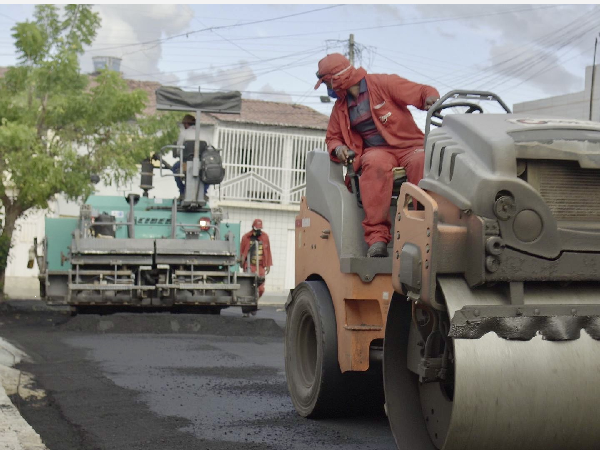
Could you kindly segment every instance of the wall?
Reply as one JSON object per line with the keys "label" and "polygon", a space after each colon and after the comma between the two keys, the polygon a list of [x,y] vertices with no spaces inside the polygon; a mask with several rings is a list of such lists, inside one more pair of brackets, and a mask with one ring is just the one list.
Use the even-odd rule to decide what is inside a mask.
{"label": "wall", "polygon": [[253,221],[259,217],[263,222],[263,231],[267,233],[270,241],[273,260],[273,266],[267,278],[265,288],[268,293],[280,293],[294,287],[294,238],[290,240],[289,236],[295,234],[295,218],[299,211],[299,207],[278,207],[266,208],[257,207],[248,202],[244,204],[224,201],[220,202],[216,201],[213,205],[222,207],[228,218],[228,222],[240,222],[242,235],[251,230]]}
{"label": "wall", "polygon": [[[542,116],[557,116],[581,120],[589,120],[592,67],[588,66],[586,69],[584,90],[580,92],[551,97],[543,99],[515,104],[513,108],[515,113],[530,113]],[[596,69],[594,87],[594,97],[592,103],[592,120],[596,121],[600,121],[600,65],[596,65]]]}
{"label": "wall", "polygon": [[27,268],[29,256],[29,251],[32,246],[34,238],[37,237],[40,242],[44,235],[44,218],[47,211],[36,211],[30,213],[25,217],[18,221],[15,232],[13,235],[13,246],[10,252],[5,281],[5,292],[9,298],[25,297],[26,298],[36,298],[39,294],[39,286],[37,278],[39,271],[36,263],[31,269]]}

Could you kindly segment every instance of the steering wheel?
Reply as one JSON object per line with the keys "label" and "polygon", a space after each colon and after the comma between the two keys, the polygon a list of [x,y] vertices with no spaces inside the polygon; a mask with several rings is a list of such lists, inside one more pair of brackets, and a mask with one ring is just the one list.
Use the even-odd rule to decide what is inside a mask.
{"label": "steering wheel", "polygon": [[[432,116],[431,124],[440,127],[444,118],[443,114],[440,114],[443,110],[454,107],[469,107],[465,114],[470,114],[474,112],[482,113],[484,112],[480,105],[470,102],[454,102],[456,103],[445,104],[438,107],[433,111]],[[440,120],[434,122],[433,117]]]}

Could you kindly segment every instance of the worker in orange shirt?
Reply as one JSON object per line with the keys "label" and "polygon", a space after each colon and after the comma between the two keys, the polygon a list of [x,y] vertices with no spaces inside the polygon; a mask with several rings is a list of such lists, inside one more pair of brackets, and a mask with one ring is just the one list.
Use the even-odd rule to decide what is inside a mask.
{"label": "worker in orange shirt", "polygon": [[272,258],[269,239],[268,235],[262,231],[263,224],[261,219],[255,219],[252,225],[252,230],[242,236],[240,250],[240,257],[243,271],[248,272],[257,273],[258,266],[259,284],[259,298],[264,294],[265,288],[265,277],[270,271],[272,264]]}
{"label": "worker in orange shirt", "polygon": [[399,166],[405,167],[409,183],[418,184],[424,174],[424,134],[417,126],[407,106],[411,105],[426,111],[439,99],[439,92],[433,87],[412,82],[396,75],[380,74],[368,74],[364,68],[354,68],[346,57],[336,53],[328,55],[319,61],[318,65],[316,90],[323,82],[327,87],[329,95],[337,99],[331,114],[326,135],[327,150],[334,162],[347,163],[349,150],[355,151],[354,168],[356,174],[360,172],[359,185],[365,216],[363,223],[365,240],[369,246],[367,257],[384,257],[388,256],[387,245],[391,241],[389,211],[393,187],[393,168]]}

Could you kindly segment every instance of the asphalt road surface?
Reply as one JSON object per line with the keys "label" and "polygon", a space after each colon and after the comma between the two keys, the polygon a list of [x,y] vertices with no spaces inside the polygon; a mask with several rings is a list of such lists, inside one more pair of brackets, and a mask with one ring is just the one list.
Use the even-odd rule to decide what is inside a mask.
{"label": "asphalt road surface", "polygon": [[41,436],[50,450],[93,450],[248,449],[396,449],[385,416],[373,416],[317,421],[304,419],[297,416],[288,395],[284,372],[283,343],[284,310],[266,306],[256,317],[242,318],[239,310],[231,309],[223,312],[222,316],[199,316],[179,314],[119,314],[108,316],[84,315],[73,317],[55,312],[31,311],[32,301],[26,308],[5,306],[0,311],[0,335],[27,352],[34,362],[19,364],[18,369],[34,374],[36,387],[45,390],[45,398],[26,400],[13,396],[13,400],[25,418]]}

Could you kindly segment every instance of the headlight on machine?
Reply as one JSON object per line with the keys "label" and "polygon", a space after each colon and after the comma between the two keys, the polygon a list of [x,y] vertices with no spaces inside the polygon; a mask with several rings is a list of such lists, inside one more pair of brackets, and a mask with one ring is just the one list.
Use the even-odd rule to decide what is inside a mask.
{"label": "headlight on machine", "polygon": [[200,228],[203,231],[208,231],[210,228],[211,222],[209,218],[203,217],[205,218],[200,218],[199,222]]}

